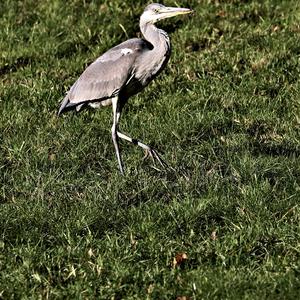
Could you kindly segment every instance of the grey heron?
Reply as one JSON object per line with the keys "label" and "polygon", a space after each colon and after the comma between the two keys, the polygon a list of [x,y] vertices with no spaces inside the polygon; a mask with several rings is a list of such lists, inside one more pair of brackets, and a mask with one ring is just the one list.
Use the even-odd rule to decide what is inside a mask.
{"label": "grey heron", "polygon": [[140,29],[143,37],[142,39],[136,38],[130,39],[114,47],[106,52],[89,65],[70,89],[61,104],[58,115],[66,111],[74,109],[78,111],[87,106],[95,108],[103,106],[112,105],[113,111],[113,123],[111,132],[119,167],[121,173],[124,174],[124,170],[119,148],[119,138],[126,140],[145,149],[148,155],[157,160],[162,166],[166,165],[155,149],[118,131],[118,126],[122,110],[129,97],[136,94],[149,84],[165,67],[170,57],[171,47],[169,36],[165,31],[156,27],[155,23],[160,20],[178,15],[191,13],[193,11],[186,8],[168,7],[155,3],[147,6],[142,14],[140,18]]}

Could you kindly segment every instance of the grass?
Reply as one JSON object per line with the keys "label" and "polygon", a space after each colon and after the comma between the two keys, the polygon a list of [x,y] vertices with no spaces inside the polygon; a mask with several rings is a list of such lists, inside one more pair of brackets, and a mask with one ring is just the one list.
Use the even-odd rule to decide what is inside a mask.
{"label": "grass", "polygon": [[[121,143],[126,172],[125,177],[120,176],[110,135],[112,109],[86,110],[79,114],[69,113],[60,118],[56,116],[58,106],[65,92],[88,64],[113,45],[138,34],[138,18],[146,3],[142,1],[52,1],[4,1],[0,2],[0,140],[0,234],[0,299],[94,299],[297,299],[300,291],[300,206],[300,133],[300,82],[299,1],[236,1],[181,1],[180,6],[193,8],[197,13],[192,17],[178,17],[159,24],[170,34],[173,45],[172,58],[163,74],[144,91],[129,101],[122,116],[121,127],[123,131],[154,145],[175,170],[156,171],[150,161],[142,162],[143,152],[132,145]],[[171,1],[166,1],[166,5],[176,5]]]}

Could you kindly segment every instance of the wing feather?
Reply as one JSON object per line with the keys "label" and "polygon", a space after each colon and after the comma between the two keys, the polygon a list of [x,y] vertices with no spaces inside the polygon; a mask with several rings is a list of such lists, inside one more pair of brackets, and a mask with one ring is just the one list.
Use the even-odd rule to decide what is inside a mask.
{"label": "wing feather", "polygon": [[116,46],[105,53],[90,65],[89,65],[70,89],[63,101],[61,105],[60,112],[67,109],[70,109],[84,103],[94,101],[101,101],[116,96],[125,84],[127,84],[133,74],[134,63],[140,52],[144,48],[148,46],[143,39],[131,39]]}

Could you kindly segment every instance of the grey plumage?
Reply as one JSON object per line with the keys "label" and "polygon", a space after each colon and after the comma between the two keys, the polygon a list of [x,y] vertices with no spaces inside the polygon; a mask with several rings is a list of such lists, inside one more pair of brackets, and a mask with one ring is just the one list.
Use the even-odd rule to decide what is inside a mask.
{"label": "grey plumage", "polygon": [[61,104],[58,114],[74,109],[78,111],[88,105],[94,107],[104,106],[113,104],[114,120],[112,130],[112,136],[121,173],[124,174],[123,166],[119,150],[118,139],[121,138],[136,144],[145,149],[152,157],[157,159],[161,165],[165,164],[154,149],[123,134],[118,131],[118,123],[122,109],[128,98],[142,90],[155,77],[162,71],[169,59],[171,50],[170,40],[166,32],[158,28],[153,24],[159,20],[181,14],[191,13],[189,9],[166,7],[160,4],[150,4],[145,9],[140,19],[140,28],[144,38],[142,39],[134,38],[126,41],[114,47],[106,52],[90,65],[86,69],[70,89]]}

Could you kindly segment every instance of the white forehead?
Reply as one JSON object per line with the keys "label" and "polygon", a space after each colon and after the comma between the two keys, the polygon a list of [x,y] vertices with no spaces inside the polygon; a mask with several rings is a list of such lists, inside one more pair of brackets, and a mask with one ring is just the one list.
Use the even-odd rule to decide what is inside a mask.
{"label": "white forehead", "polygon": [[146,7],[142,15],[141,16],[141,20],[143,20],[145,22],[155,22],[157,19],[159,15],[159,11],[163,8],[166,7],[160,4],[154,3],[155,4],[151,4]]}
{"label": "white forehead", "polygon": [[144,10],[144,12],[149,11],[155,12],[155,10],[158,10],[164,8],[165,6],[161,4],[157,3],[151,3],[153,4],[149,4]]}

